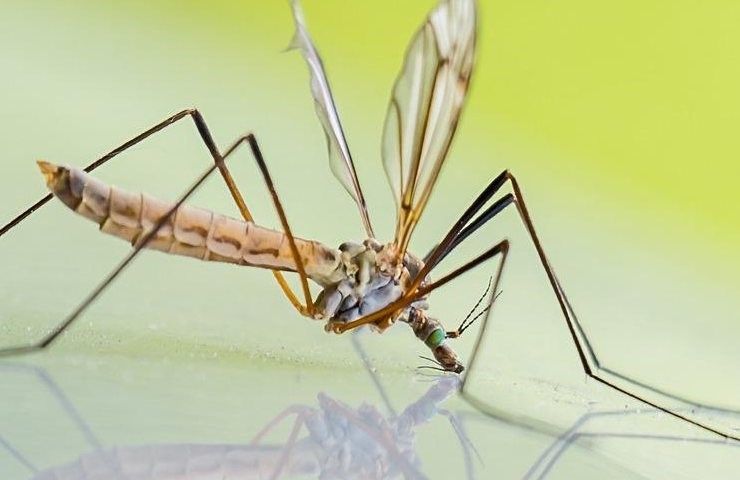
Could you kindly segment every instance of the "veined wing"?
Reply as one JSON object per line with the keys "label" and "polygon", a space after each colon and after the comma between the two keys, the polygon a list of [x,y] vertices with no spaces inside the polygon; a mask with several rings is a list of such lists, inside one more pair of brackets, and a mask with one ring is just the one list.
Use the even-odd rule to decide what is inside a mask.
{"label": "veined wing", "polygon": [[296,28],[295,34],[290,46],[300,50],[309,68],[311,77],[311,90],[314,100],[316,111],[325,132],[329,151],[330,165],[333,173],[356,202],[367,234],[370,238],[374,236],[365,201],[332,95],[329,83],[324,70],[323,63],[317,51],[307,30],[305,22],[298,0],[293,0],[291,4]]}
{"label": "veined wing", "polygon": [[423,211],[449,149],[458,121],[468,87],[473,64],[476,36],[475,0],[441,0],[415,35],[408,48],[402,69],[395,83],[385,122],[382,145],[383,165],[397,204],[397,223],[395,237],[398,259],[402,258],[408,246],[411,234]]}

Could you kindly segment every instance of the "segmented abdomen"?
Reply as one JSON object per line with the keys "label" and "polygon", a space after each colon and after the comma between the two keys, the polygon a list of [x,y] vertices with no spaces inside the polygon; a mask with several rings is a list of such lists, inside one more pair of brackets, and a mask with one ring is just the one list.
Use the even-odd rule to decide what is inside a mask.
{"label": "segmented abdomen", "polygon": [[[198,258],[202,260],[223,262],[289,271],[297,271],[287,236],[281,232],[262,227],[250,222],[235,219],[183,203],[169,218],[144,247],[173,254]],[[126,240],[135,245],[141,242],[175,204],[140,193],[133,193],[104,183],[81,170],[39,161],[39,166],[46,179],[47,185],[54,195],[75,212],[97,223],[102,231]],[[321,284],[329,282],[338,275],[341,265],[340,252],[317,242],[296,238],[296,244],[307,275]]]}
{"label": "segmented abdomen", "polygon": [[252,446],[234,445],[172,444],[110,447],[91,451],[68,463],[35,473],[31,480],[98,480],[102,479],[197,480],[229,479],[252,480],[267,479],[280,468],[285,476],[307,478],[312,478],[320,474],[321,465],[317,457],[314,444],[306,440],[298,440],[289,456],[283,458],[283,448],[279,446]]}

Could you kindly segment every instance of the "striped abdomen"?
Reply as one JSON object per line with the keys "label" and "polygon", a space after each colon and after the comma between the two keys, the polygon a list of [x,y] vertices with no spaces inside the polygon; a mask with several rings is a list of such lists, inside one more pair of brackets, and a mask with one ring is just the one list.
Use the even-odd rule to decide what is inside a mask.
{"label": "striped abdomen", "polygon": [[222,444],[218,445],[190,444],[171,444],[128,446],[117,446],[93,450],[68,463],[35,473],[31,480],[98,480],[102,479],[197,480],[229,479],[258,480],[269,478],[275,471],[282,470],[281,478],[289,477],[314,478],[321,473],[316,444],[304,439],[296,442],[290,454],[284,458],[282,446],[249,446]]}
{"label": "striped abdomen", "polygon": [[[176,210],[147,243],[145,247],[173,254],[187,256],[209,261],[223,262],[296,272],[296,267],[287,237],[281,232],[265,228],[250,222],[235,219],[206,210],[183,204]],[[175,204],[159,200],[142,193],[132,193],[104,183],[81,170],[39,161],[39,166],[52,193],[71,209],[98,224],[103,232],[125,239],[133,245],[145,238]],[[341,276],[340,251],[326,247],[322,243],[295,238],[307,275],[322,285],[334,282],[334,277]]]}

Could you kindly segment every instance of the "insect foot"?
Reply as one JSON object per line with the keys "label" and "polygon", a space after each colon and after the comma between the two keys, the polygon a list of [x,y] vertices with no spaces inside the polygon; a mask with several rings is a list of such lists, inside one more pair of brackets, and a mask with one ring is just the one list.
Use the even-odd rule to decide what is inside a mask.
{"label": "insect foot", "polygon": [[342,321],[330,320],[326,323],[324,328],[326,332],[331,333],[340,334],[345,331],[345,323]]}

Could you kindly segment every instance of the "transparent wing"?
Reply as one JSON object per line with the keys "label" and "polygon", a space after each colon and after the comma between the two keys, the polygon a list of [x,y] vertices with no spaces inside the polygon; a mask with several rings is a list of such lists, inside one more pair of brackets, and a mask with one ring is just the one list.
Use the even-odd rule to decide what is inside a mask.
{"label": "transparent wing", "polygon": [[290,48],[299,49],[309,68],[311,77],[311,89],[316,111],[325,132],[329,151],[330,165],[333,173],[356,202],[366,231],[369,237],[374,236],[366,204],[341,124],[321,59],[307,30],[305,21],[298,0],[293,0],[291,3],[296,30]]}
{"label": "transparent wing", "polygon": [[398,259],[405,253],[411,234],[423,211],[446,156],[455,131],[466,94],[473,65],[476,35],[475,0],[442,0],[430,14],[409,45],[402,69],[395,83],[385,122],[382,145],[383,165],[397,204],[397,223],[395,237]]}

